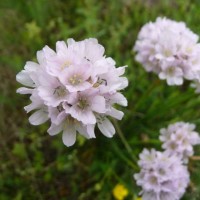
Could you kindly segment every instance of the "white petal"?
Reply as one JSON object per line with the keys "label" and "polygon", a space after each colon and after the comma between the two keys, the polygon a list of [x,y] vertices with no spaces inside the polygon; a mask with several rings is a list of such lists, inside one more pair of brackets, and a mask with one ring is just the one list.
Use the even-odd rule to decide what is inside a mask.
{"label": "white petal", "polygon": [[95,39],[88,39],[87,41],[86,39],[85,46],[86,51],[85,53],[87,58],[93,62],[102,58],[105,50],[103,46],[97,43],[99,42]]}
{"label": "white petal", "polygon": [[121,86],[117,89],[120,90],[126,88],[128,85],[128,79],[125,77],[120,77]]}
{"label": "white petal", "polygon": [[178,85],[182,85],[183,83],[183,79],[181,77],[177,77],[175,80],[175,84]]}
{"label": "white petal", "polygon": [[45,54],[46,59],[47,58],[51,58],[51,57],[56,55],[56,53],[50,48],[46,45],[43,49],[43,50]]}
{"label": "white petal", "polygon": [[39,125],[47,121],[48,120],[48,116],[47,112],[46,112],[42,110],[39,110],[37,111],[30,116],[29,118],[29,122],[33,125]]}
{"label": "white petal", "polygon": [[82,125],[82,123],[79,123],[75,125],[75,127],[78,133],[79,133],[86,138],[89,139],[90,137],[87,130],[87,126],[86,125]]}
{"label": "white petal", "polygon": [[77,120],[82,122],[84,124],[95,124],[96,122],[96,118],[91,110],[85,111],[79,110],[81,109],[71,107],[69,110],[69,112],[73,118],[77,119]]}
{"label": "white petal", "polygon": [[114,66],[116,63],[111,57],[107,57],[106,59],[109,64]]}
{"label": "white petal", "polygon": [[87,131],[90,139],[91,138],[96,138],[94,131],[95,125],[91,124],[93,125],[87,125]]}
{"label": "white petal", "polygon": [[82,123],[85,124],[95,124],[96,122],[96,118],[94,114],[92,113],[94,112],[88,111],[83,112],[85,113],[81,113],[79,120],[80,121],[84,122]]}
{"label": "white petal", "polygon": [[109,68],[108,64],[105,58],[103,58],[101,59],[96,61],[93,66],[94,66],[94,74],[100,75],[101,74],[107,73]]}
{"label": "white petal", "polygon": [[31,61],[27,61],[25,67],[24,66],[25,71],[30,72],[34,72],[38,70],[39,69],[39,65],[36,63]]}
{"label": "white petal", "polygon": [[120,76],[124,74],[125,72],[125,68],[128,66],[122,66],[124,67],[119,67],[115,70],[117,70],[117,75]]}
{"label": "white petal", "polygon": [[120,93],[117,93],[112,96],[112,100],[113,102],[123,106],[127,106],[128,103],[126,98],[124,97],[125,96]]}
{"label": "white petal", "polygon": [[67,46],[65,42],[63,41],[57,41],[56,44],[56,52],[58,53],[60,51],[66,51],[67,50]]}
{"label": "white petal", "polygon": [[32,103],[24,107],[24,108],[27,113],[33,110],[38,108],[38,104],[32,102]]}
{"label": "white petal", "polygon": [[166,74],[164,72],[160,72],[159,74],[159,78],[162,80],[166,79]]}
{"label": "white petal", "polygon": [[124,114],[123,112],[116,109],[112,107],[111,108],[111,109],[105,113],[119,120],[121,120],[123,118]]}
{"label": "white petal", "polygon": [[57,107],[60,103],[61,102],[64,100],[60,98],[55,96],[54,93],[55,89],[44,86],[39,86],[38,89],[38,94],[41,98],[42,99],[44,100],[45,104],[46,105],[54,107]]}
{"label": "white petal", "polygon": [[43,103],[39,97],[38,97],[36,93],[34,93],[35,91],[34,89],[32,96],[30,98],[32,102],[32,103],[27,106],[26,106],[23,108],[27,111],[25,112],[30,112],[32,110],[36,109],[40,109],[42,107]]}
{"label": "white petal", "polygon": [[105,113],[105,109],[106,111],[105,106],[105,98],[101,96],[95,96],[92,100],[92,105],[91,106],[93,111],[95,111],[99,113]]}
{"label": "white petal", "polygon": [[72,45],[76,43],[74,39],[70,38],[67,40],[67,42],[68,46]]}
{"label": "white petal", "polygon": [[89,38],[85,40],[88,42],[90,42],[94,44],[98,44],[98,40],[95,38]]}
{"label": "white petal", "polygon": [[34,87],[35,85],[31,78],[30,77],[27,71],[23,70],[16,75],[16,80],[20,83],[26,86],[30,87]]}
{"label": "white petal", "polygon": [[37,51],[37,59],[40,64],[43,64],[44,63],[46,59],[45,60],[44,52],[42,51]]}
{"label": "white petal", "polygon": [[103,134],[104,135],[107,137],[111,138],[115,133],[115,129],[111,122],[107,119],[106,119],[100,123],[96,124],[98,125],[98,127]]}
{"label": "white petal", "polygon": [[16,92],[20,94],[32,94],[33,90],[34,89],[24,88],[26,87],[22,87],[18,89],[17,90]]}
{"label": "white petal", "polygon": [[76,139],[76,131],[74,127],[66,127],[66,128],[63,132],[62,138],[63,142],[67,147],[71,146],[75,143]]}
{"label": "white petal", "polygon": [[62,128],[62,124],[57,125],[55,124],[51,124],[50,128],[46,131],[50,134],[48,135],[52,135],[51,136],[58,134],[60,131],[61,133]]}

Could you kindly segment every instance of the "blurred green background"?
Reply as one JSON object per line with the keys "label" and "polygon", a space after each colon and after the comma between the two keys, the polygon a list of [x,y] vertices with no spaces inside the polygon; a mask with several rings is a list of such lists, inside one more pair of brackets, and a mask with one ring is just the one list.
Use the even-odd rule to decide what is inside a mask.
{"label": "blurred green background", "polygon": [[[159,0],[65,0],[8,0],[0,2],[0,140],[0,200],[38,200],[42,199],[55,200],[110,200],[114,199],[112,192],[113,188],[119,183],[123,184],[128,190],[129,194],[126,199],[134,200],[140,190],[131,176],[139,170],[136,164],[138,155],[144,147],[161,149],[161,145],[158,139],[159,129],[177,121],[187,121],[198,125],[196,130],[200,132],[200,96],[194,93],[188,81],[182,87],[168,87],[165,81],[160,81],[156,75],[146,73],[142,67],[134,61],[133,46],[141,26],[151,20],[153,21],[159,16],[164,16],[179,21],[185,21],[194,32],[200,35],[200,0],[194,0]],[[125,113],[123,120],[119,122],[124,138],[117,133],[111,140],[96,131],[96,139],[86,140],[82,137],[78,137],[76,144],[69,148],[65,147],[61,139],[61,134],[54,137],[49,136],[46,131],[49,125],[48,123],[37,127],[31,126],[28,121],[28,116],[22,108],[29,104],[29,97],[16,94],[16,89],[20,86],[15,79],[16,73],[23,69],[26,61],[30,60],[35,61],[36,51],[47,45],[54,49],[56,41],[71,38],[82,40],[91,37],[96,37],[106,50],[106,55],[111,57],[117,61],[117,66],[128,65],[126,73],[129,80],[129,86],[123,93],[128,98],[129,104],[127,108],[121,108]],[[200,200],[200,160],[190,160],[189,167],[191,175],[191,183],[183,199],[188,200]],[[195,147],[195,154],[200,156],[200,147]]]}

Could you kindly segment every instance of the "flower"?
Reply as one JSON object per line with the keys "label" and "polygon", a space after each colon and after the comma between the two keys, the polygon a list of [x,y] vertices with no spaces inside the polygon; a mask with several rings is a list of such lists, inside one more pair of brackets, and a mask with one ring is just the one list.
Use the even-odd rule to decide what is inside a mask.
{"label": "flower", "polygon": [[185,190],[189,183],[189,173],[186,166],[183,165],[181,159],[175,155],[171,155],[167,152],[160,152],[153,149],[150,151],[145,148],[140,155],[140,159],[138,163],[141,169],[140,172],[135,174],[134,177],[138,185],[142,187],[141,195],[143,200],[178,200],[182,197],[185,192]]}
{"label": "flower", "polygon": [[192,156],[194,154],[193,149],[193,145],[195,145],[200,144],[200,135],[196,132],[194,131],[195,127],[195,125],[193,124],[182,122],[178,122],[173,124],[172,124],[167,127],[160,130],[160,139],[163,143],[162,147],[171,154],[174,154],[178,156],[182,159],[187,163],[188,159],[188,157]]}
{"label": "flower", "polygon": [[196,42],[198,42],[199,37],[195,34],[188,28],[186,26],[184,22],[177,22],[166,18],[162,18],[158,17],[155,22],[148,23],[142,27],[138,35],[138,38],[133,49],[136,53],[136,60],[142,64],[146,71],[151,72],[157,73],[160,79],[166,79],[168,85],[182,85],[184,79],[191,80],[195,80],[196,82],[200,82],[200,69],[199,71],[200,61],[199,57],[200,51],[200,44]]}
{"label": "flower", "polygon": [[112,192],[113,192],[113,196],[114,196],[116,200],[124,200],[127,195],[128,195],[128,191],[126,187],[125,186],[121,184],[117,184],[114,188]]}
{"label": "flower", "polygon": [[47,132],[51,135],[55,135],[62,131],[63,134],[63,143],[67,146],[72,146],[76,140],[76,134],[79,133],[87,138],[95,138],[95,134],[94,130],[96,125],[103,134],[108,137],[112,137],[115,133],[115,129],[109,118],[112,117],[121,120],[123,116],[123,112],[116,109],[114,105],[118,104],[123,106],[127,106],[127,99],[119,92],[129,84],[127,78],[123,76],[126,66],[116,68],[116,64],[113,59],[104,55],[104,47],[98,43],[96,39],[92,38],[77,42],[70,38],[66,44],[63,40],[56,43],[56,52],[46,45],[42,50],[37,52],[37,59],[38,63],[32,62],[27,62],[24,69],[16,75],[17,81],[25,86],[18,89],[17,93],[30,95],[31,104],[25,107],[26,112],[36,111],[29,117],[29,122],[34,125],[39,125],[49,120],[51,125]]}

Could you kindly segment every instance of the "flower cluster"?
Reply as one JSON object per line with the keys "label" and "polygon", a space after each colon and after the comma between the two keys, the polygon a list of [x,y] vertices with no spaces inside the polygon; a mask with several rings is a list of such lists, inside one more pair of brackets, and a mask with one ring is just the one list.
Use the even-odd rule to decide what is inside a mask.
{"label": "flower cluster", "polygon": [[161,136],[160,134],[160,139],[163,143],[162,147],[172,155],[174,155],[173,154],[178,156],[182,159],[187,163],[188,159],[188,157],[192,156],[194,154],[193,149],[193,145],[195,145],[200,144],[200,137],[198,133],[194,131],[195,127],[195,125],[193,124],[181,122],[177,122],[168,126],[166,129],[164,128],[160,130]]}
{"label": "flower cluster", "polygon": [[145,148],[140,155],[140,159],[138,163],[142,170],[137,174],[133,175],[138,185],[142,187],[141,195],[143,200],[178,200],[182,197],[185,192],[185,190],[189,183],[189,173],[186,166],[183,165],[181,160],[176,155],[172,156],[167,152],[160,152],[153,149],[149,151]]}
{"label": "flower cluster", "polygon": [[160,130],[161,134],[159,138],[163,143],[164,152],[160,152],[153,149],[149,151],[145,148],[140,155],[140,159],[138,163],[141,169],[139,173],[134,175],[138,185],[142,187],[142,192],[141,192],[143,200],[178,200],[182,197],[189,182],[189,174],[186,165],[188,161],[188,157],[193,156],[193,145],[200,144],[200,137],[198,133],[194,131],[196,125],[192,124],[183,122],[179,122],[172,124],[167,127]]}
{"label": "flower cluster", "polygon": [[184,79],[190,80],[194,80],[197,84],[197,92],[200,85],[200,78],[199,74],[200,66],[200,44],[196,42],[198,42],[199,37],[195,34],[188,28],[186,26],[184,22],[178,22],[168,19],[158,17],[155,22],[151,22],[143,26],[139,33],[138,38],[134,47],[134,51],[136,51],[136,60],[142,64],[146,71],[151,72],[157,73],[160,79],[166,79],[168,85],[179,85],[183,84]]}
{"label": "flower cluster", "polygon": [[104,47],[99,44],[97,40],[92,38],[77,42],[72,39],[68,39],[67,44],[63,41],[56,42],[56,52],[46,45],[42,50],[37,52],[37,59],[38,63],[32,62],[27,62],[24,69],[17,76],[17,81],[26,86],[18,89],[17,92],[21,94],[30,94],[31,104],[25,107],[26,112],[36,110],[29,118],[30,123],[34,125],[38,125],[43,123],[50,119],[51,125],[47,132],[51,135],[54,135],[63,132],[62,138],[65,145],[70,146],[74,144],[76,139],[76,133],[79,133],[87,138],[95,138],[94,128],[96,124],[102,133],[108,137],[112,137],[115,132],[114,128],[108,117],[113,117],[121,121],[124,113],[114,108],[114,104],[118,104],[123,106],[127,106],[127,100],[119,91],[127,87],[128,83],[127,78],[121,76],[125,73],[125,66],[116,68],[115,62],[112,58],[104,56]]}

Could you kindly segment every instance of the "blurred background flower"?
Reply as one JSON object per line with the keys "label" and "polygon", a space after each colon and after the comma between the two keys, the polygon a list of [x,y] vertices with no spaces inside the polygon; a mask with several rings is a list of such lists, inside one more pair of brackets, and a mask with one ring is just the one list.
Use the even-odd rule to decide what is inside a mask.
{"label": "blurred background flower", "polygon": [[113,196],[114,196],[116,200],[124,200],[128,194],[128,190],[127,189],[124,185],[120,184],[117,184],[114,188],[112,192],[113,192]]}

